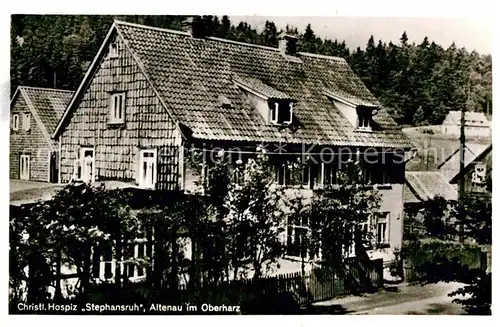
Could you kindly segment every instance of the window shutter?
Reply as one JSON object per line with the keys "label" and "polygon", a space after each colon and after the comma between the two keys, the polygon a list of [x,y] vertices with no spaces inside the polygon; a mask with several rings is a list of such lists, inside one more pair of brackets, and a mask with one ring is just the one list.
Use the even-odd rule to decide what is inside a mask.
{"label": "window shutter", "polygon": [[135,181],[136,185],[139,185],[140,183],[140,149],[137,148],[136,151],[134,158],[135,170]]}

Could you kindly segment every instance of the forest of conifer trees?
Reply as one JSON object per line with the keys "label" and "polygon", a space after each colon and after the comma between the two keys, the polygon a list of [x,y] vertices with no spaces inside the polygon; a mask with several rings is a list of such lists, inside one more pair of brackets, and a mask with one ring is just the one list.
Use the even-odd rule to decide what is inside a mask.
{"label": "forest of conifer trees", "polygon": [[[409,38],[403,30],[398,44],[376,40],[371,36],[367,41],[365,48],[349,49],[343,40],[331,40],[318,37],[309,25],[302,32],[295,27],[287,26],[281,31],[272,21],[266,21],[264,28],[260,31],[244,22],[234,25],[227,16],[196,16],[196,20],[203,24],[206,34],[228,39],[274,47],[278,47],[278,38],[281,33],[296,34],[299,38],[297,51],[308,52],[345,58],[352,68],[362,79],[366,85],[389,111],[399,124],[410,126],[440,124],[449,110],[459,110],[463,108],[472,111],[479,111],[491,116],[492,92],[492,59],[490,54],[481,54],[451,45],[439,45],[426,38],[419,43],[409,43]],[[11,29],[11,95],[19,85],[62,88],[76,90],[112,23],[116,19],[164,28],[179,29],[186,16],[53,16],[13,15]]]}

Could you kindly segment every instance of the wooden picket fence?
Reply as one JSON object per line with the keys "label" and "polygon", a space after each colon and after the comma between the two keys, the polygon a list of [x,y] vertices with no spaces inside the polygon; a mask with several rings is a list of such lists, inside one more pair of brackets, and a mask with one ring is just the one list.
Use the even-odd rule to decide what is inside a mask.
{"label": "wooden picket fence", "polygon": [[257,298],[273,298],[280,294],[287,293],[293,295],[297,304],[304,306],[319,301],[327,300],[345,295],[376,291],[383,286],[383,263],[381,259],[361,263],[357,260],[349,260],[344,271],[337,273],[319,268],[315,268],[304,273],[298,272],[283,274],[271,277],[226,281],[218,283],[205,285],[193,291],[189,287],[183,286],[177,290],[163,292],[162,299],[170,304],[172,300],[181,303],[209,303],[213,305],[239,305]]}

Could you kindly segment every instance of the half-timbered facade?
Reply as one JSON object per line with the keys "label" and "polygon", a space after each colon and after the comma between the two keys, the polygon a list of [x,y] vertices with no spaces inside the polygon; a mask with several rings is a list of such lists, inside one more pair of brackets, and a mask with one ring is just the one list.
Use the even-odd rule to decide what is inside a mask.
{"label": "half-timbered facade", "polygon": [[[310,192],[327,184],[335,184],[335,172],[348,159],[361,160],[366,183],[379,190],[383,199],[377,228],[381,245],[386,245],[382,252],[390,253],[401,247],[404,173],[404,153],[413,146],[394,121],[342,58],[296,52],[296,37],[283,36],[279,48],[264,47],[179,31],[175,31],[115,21],[75,95],[52,136],[60,141],[62,154],[60,177],[63,182],[74,180],[94,181],[117,180],[136,188],[169,191],[195,192],[203,180],[213,155],[222,149],[239,159],[254,156],[258,148],[265,148],[276,166],[276,183],[287,186],[301,185]],[[289,166],[299,160],[303,170],[300,180],[290,178]],[[292,230],[288,238],[293,240],[296,232]]]}
{"label": "half-timbered facade", "polygon": [[63,90],[20,86],[16,91],[10,103],[10,168],[9,173],[10,179],[16,179],[49,182],[58,182],[58,169],[59,163],[58,144],[50,138],[58,122],[70,101],[73,91],[67,91]]}

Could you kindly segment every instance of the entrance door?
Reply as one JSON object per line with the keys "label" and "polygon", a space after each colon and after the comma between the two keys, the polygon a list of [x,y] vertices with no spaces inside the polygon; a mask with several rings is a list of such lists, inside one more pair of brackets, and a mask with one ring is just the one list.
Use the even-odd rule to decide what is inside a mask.
{"label": "entrance door", "polygon": [[49,180],[50,183],[58,183],[58,153],[56,152],[51,152],[50,154],[49,169],[50,173]]}
{"label": "entrance door", "polygon": [[20,179],[25,180],[29,180],[30,164],[30,156],[25,154],[22,154],[20,157]]}
{"label": "entrance door", "polygon": [[82,181],[87,182],[85,183],[93,182],[94,172],[94,149],[90,148],[82,148],[81,151],[82,168],[81,173],[81,177]]}
{"label": "entrance door", "polygon": [[142,150],[141,153],[141,160],[140,181],[139,186],[148,189],[154,189],[156,181],[156,152],[153,150]]}

